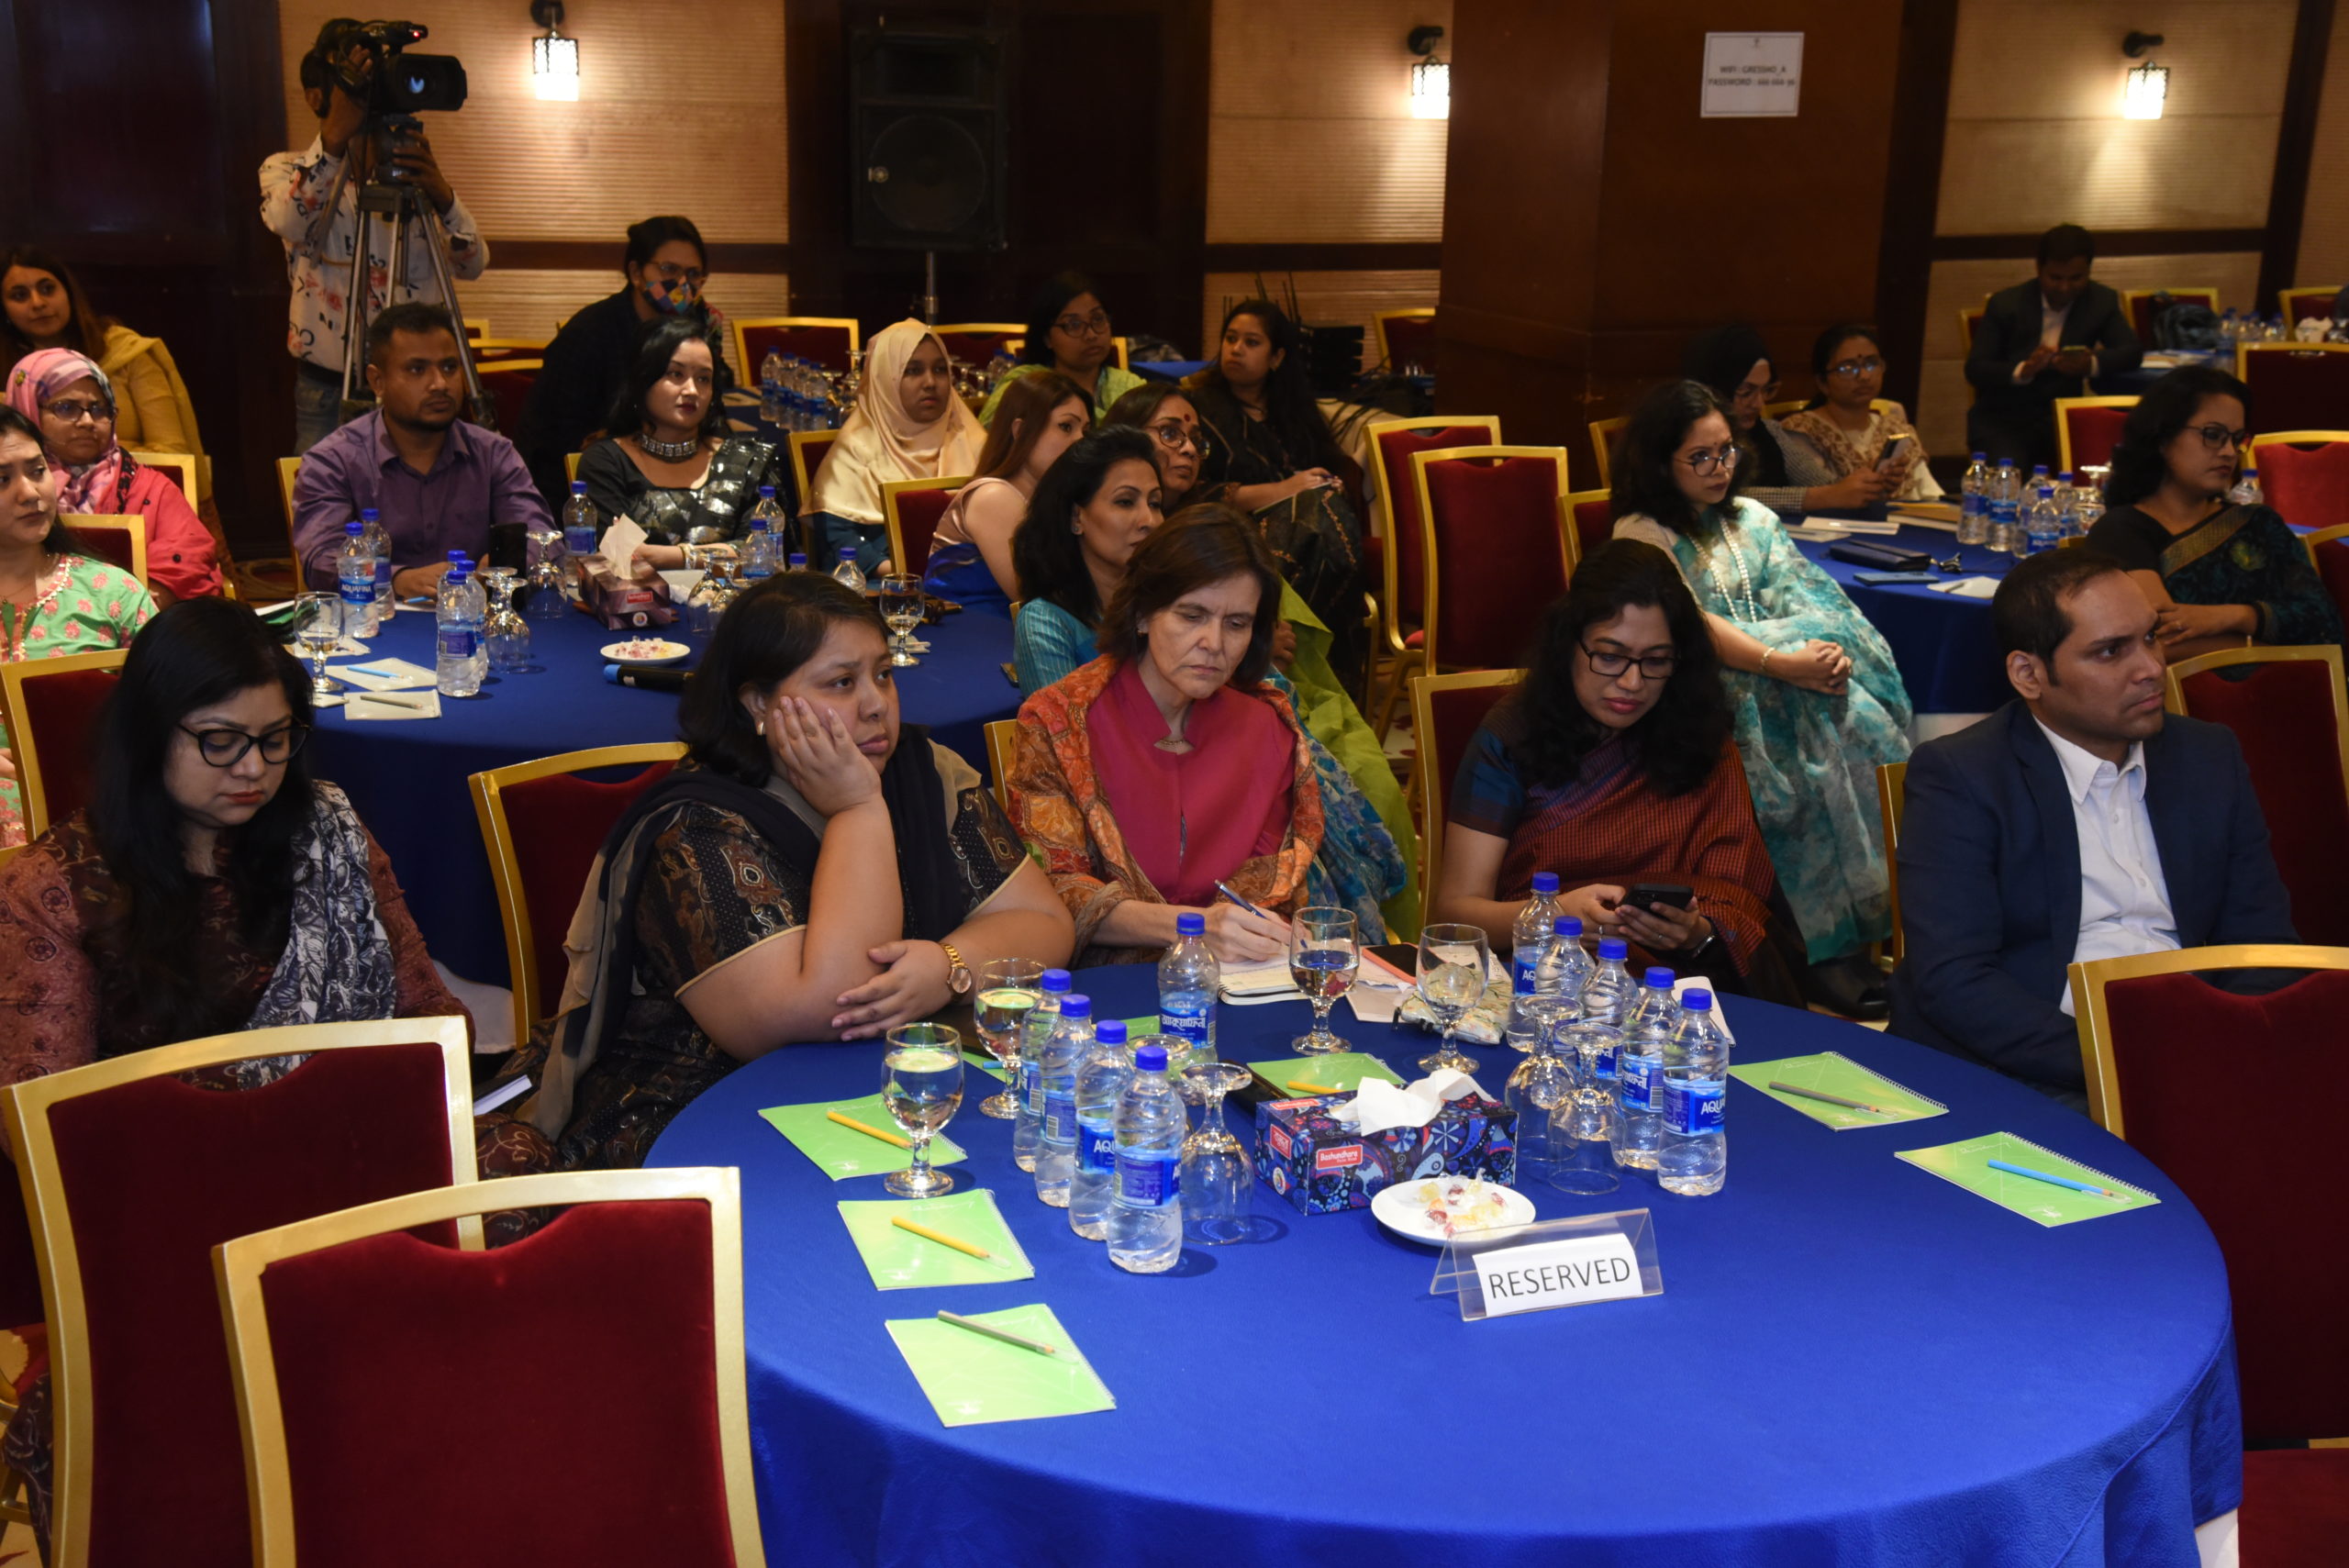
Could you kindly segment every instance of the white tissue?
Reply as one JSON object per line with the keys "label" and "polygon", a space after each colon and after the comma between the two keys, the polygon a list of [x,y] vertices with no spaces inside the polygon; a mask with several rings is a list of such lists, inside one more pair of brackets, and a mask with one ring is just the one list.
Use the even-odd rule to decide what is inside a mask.
{"label": "white tissue", "polygon": [[625,583],[631,578],[633,558],[638,549],[646,542],[647,537],[642,528],[626,516],[611,522],[599,543],[598,551],[615,575]]}
{"label": "white tissue", "polygon": [[1398,1127],[1422,1127],[1431,1121],[1448,1101],[1481,1092],[1472,1077],[1456,1070],[1443,1069],[1399,1088],[1382,1078],[1364,1077],[1359,1084],[1353,1101],[1330,1108],[1332,1118],[1353,1126],[1357,1134],[1367,1136]]}

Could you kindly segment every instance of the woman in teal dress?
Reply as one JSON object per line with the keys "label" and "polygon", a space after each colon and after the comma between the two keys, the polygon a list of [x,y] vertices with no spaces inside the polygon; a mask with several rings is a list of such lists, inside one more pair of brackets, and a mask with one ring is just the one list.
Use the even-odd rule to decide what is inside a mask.
{"label": "woman in teal dress", "polygon": [[1658,389],[1639,406],[1623,434],[1611,495],[1616,537],[1637,539],[1670,552],[1707,614],[1735,715],[1735,732],[1765,840],[1804,936],[1810,962],[1805,994],[1851,1017],[1877,1018],[1887,1013],[1883,986],[1866,947],[1889,934],[1888,884],[1875,783],[1877,766],[1907,760],[1911,707],[1888,647],[1833,581],[1798,550],[1770,510],[1736,495],[1739,455],[1723,400],[1701,383],[1685,382]]}

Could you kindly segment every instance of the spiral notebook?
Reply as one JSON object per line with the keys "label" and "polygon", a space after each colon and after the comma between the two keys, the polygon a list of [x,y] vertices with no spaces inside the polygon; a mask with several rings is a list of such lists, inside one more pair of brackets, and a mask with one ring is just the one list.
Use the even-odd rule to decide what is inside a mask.
{"label": "spiral notebook", "polygon": [[[2159,1204],[2154,1195],[2004,1131],[1928,1149],[1897,1151],[1897,1157],[2049,1229]],[[2114,1196],[2082,1192],[1989,1167],[1993,1159],[2107,1189]]]}

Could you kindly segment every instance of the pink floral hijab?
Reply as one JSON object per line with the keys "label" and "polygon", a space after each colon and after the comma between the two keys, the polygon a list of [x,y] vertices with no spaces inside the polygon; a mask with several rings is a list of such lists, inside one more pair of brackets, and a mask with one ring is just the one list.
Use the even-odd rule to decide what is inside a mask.
{"label": "pink floral hijab", "polygon": [[[7,377],[6,402],[39,427],[40,405],[83,379],[94,380],[111,415],[116,398],[109,379],[96,363],[76,351],[63,349],[39,350],[20,360]],[[105,452],[95,462],[76,468],[57,462],[60,473],[59,510],[65,515],[109,514],[119,510],[119,489],[136,464],[111,438]]]}

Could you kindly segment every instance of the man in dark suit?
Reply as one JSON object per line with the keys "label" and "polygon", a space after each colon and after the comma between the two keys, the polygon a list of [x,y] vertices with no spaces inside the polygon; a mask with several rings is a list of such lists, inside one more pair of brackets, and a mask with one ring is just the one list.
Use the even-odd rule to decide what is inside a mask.
{"label": "man in dark suit", "polygon": [[1909,763],[1897,866],[1907,954],[1890,979],[1890,1032],[1997,1069],[2084,1110],[2084,1073],[2065,970],[2072,962],[2218,944],[2295,941],[2288,901],[2238,743],[2226,728],[2163,712],[2164,662],[2153,609],[2116,561],[2081,547],[2031,556],[2009,571],[1992,603],[1994,627],[2017,699],[1965,730],[1919,746]]}
{"label": "man in dark suit", "polygon": [[2086,229],[2066,223],[2047,231],[2039,241],[2037,277],[1990,297],[1965,366],[1967,381],[1977,390],[1967,417],[1970,448],[1987,453],[1993,463],[2006,456],[2023,468],[2058,461],[2053,406],[2055,398],[2085,395],[2087,376],[2132,371],[2141,363],[2143,351],[2117,292],[2090,279],[2094,242]]}

